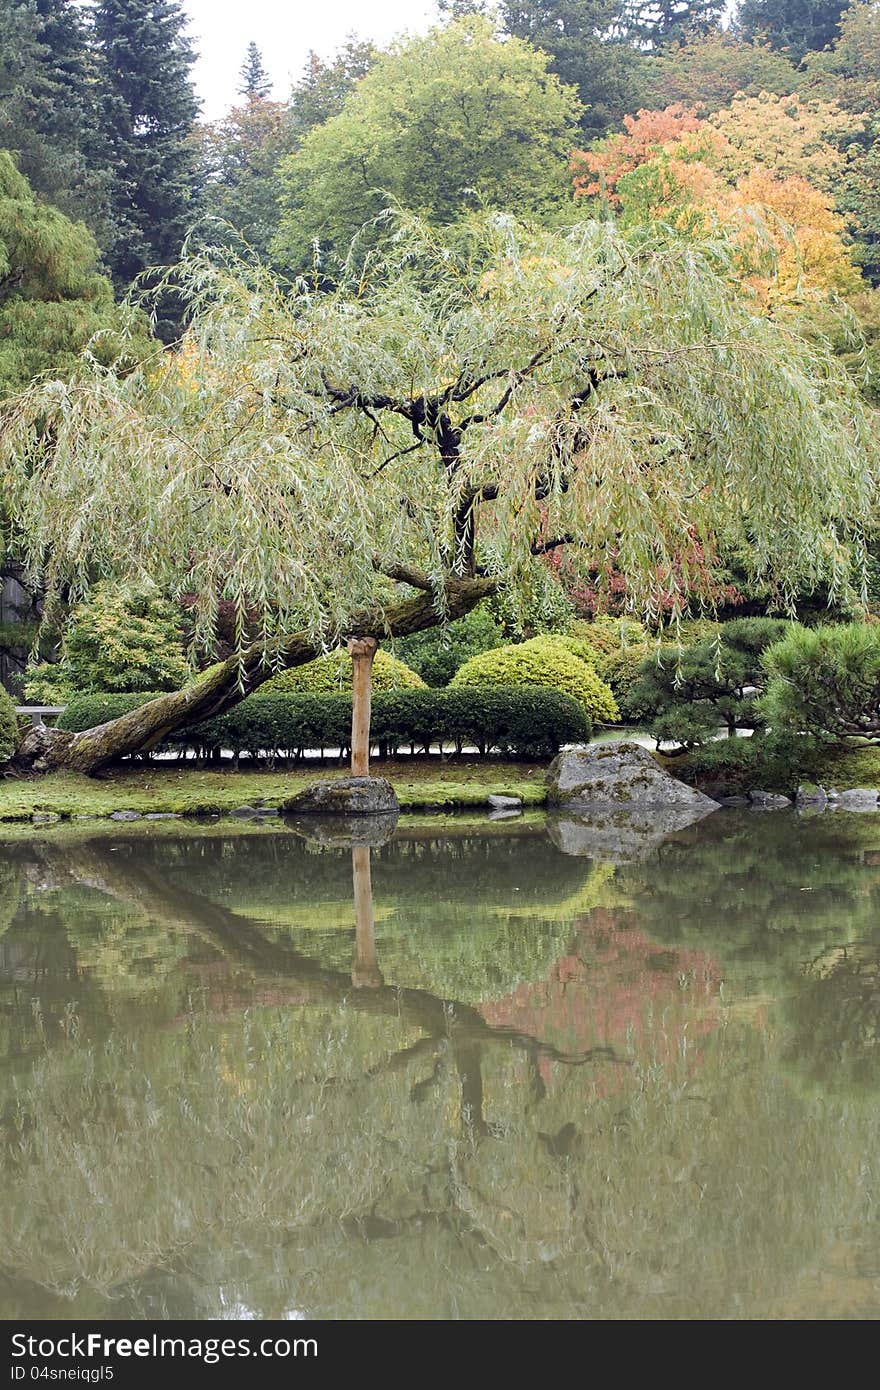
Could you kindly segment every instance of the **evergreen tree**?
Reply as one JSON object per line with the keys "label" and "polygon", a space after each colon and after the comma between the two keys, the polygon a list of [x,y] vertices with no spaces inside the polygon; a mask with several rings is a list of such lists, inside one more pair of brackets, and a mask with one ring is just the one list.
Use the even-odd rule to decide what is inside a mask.
{"label": "evergreen tree", "polygon": [[250,100],[259,100],[266,99],[271,91],[271,81],[262,61],[262,56],[256,43],[252,40],[248,45],[244,62],[240,72],[240,84],[238,88],[238,93]]}
{"label": "evergreen tree", "polygon": [[174,262],[196,211],[196,150],[191,137],[198,106],[189,73],[195,56],[185,31],[186,17],[180,0],[97,0],[93,17],[99,92],[101,139],[113,176],[112,198],[117,237],[107,256],[117,285],[127,285],[146,267]]}
{"label": "evergreen tree", "polygon": [[710,32],[718,26],[725,9],[724,0],[624,0],[624,21],[627,32],[634,41],[657,48]]}
{"label": "evergreen tree", "polygon": [[71,0],[0,0],[0,147],[13,151],[18,167],[36,192],[71,216],[84,218],[103,246],[108,241],[107,178],[94,144],[95,114],[87,31],[82,9]]}
{"label": "evergreen tree", "polygon": [[279,225],[282,184],[280,173],[281,160],[295,148],[289,109],[284,104],[264,98],[253,98],[231,110],[220,120],[202,127],[199,132],[202,202],[204,213],[232,224],[253,248],[266,258]]}
{"label": "evergreen tree", "polygon": [[746,40],[767,42],[772,48],[785,50],[793,62],[799,63],[808,52],[820,51],[835,41],[838,36],[841,17],[849,6],[849,0],[741,0],[736,15],[736,30]]}

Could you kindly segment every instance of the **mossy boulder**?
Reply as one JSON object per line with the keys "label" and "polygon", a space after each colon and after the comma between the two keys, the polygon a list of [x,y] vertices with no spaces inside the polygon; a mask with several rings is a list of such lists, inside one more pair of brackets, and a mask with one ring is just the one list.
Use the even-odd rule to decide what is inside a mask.
{"label": "mossy boulder", "polygon": [[548,804],[572,810],[591,810],[597,808],[627,809],[632,808],[680,806],[702,815],[717,809],[717,803],[672,776],[660,766],[648,750],[637,744],[628,742],[600,745],[561,752],[547,771]]}
{"label": "mossy boulder", "polygon": [[385,778],[361,777],[345,777],[337,779],[320,781],[312,784],[283,803],[281,808],[285,813],[297,815],[350,816],[397,816],[399,805],[393,786]]}

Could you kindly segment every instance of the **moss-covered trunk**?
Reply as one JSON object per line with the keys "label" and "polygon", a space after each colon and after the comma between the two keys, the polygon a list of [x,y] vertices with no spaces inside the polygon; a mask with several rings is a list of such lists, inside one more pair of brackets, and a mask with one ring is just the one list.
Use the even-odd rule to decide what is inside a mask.
{"label": "moss-covered trunk", "polygon": [[[120,717],[78,734],[38,726],[26,734],[13,761],[13,770],[22,773],[66,769],[92,775],[125,755],[152,749],[174,730],[220,714],[253,692],[279,670],[302,665],[320,655],[321,649],[308,634],[300,633],[276,641],[268,650],[261,644],[251,645],[241,657],[233,656],[180,691],[165,694]],[[404,636],[436,626],[440,620],[435,594],[427,590],[416,597],[383,610],[376,609],[354,616],[349,631],[360,637],[385,637]],[[494,578],[449,578],[445,582],[446,611],[450,620],[465,615],[498,587]]]}

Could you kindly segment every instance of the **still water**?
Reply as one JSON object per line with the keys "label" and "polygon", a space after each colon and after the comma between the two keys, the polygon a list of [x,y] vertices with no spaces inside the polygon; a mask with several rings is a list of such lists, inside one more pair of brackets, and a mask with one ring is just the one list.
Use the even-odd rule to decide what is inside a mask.
{"label": "still water", "polygon": [[313,843],[289,826],[120,828],[7,841],[0,846],[0,1317],[258,1317],[490,1319],[875,1318],[880,1314],[880,816],[719,813],[660,842],[629,837],[621,854],[542,820],[401,824],[390,842],[371,849]]}

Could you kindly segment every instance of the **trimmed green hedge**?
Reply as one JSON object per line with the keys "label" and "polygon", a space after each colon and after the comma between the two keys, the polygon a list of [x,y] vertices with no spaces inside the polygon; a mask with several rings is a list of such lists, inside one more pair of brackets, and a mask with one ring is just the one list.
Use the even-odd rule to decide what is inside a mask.
{"label": "trimmed green hedge", "polygon": [[[563,693],[546,690],[496,687],[482,690],[409,690],[376,694],[372,707],[372,742],[382,756],[393,756],[399,749],[421,751],[436,743],[475,746],[483,757],[490,752],[525,759],[552,758],[563,744],[586,742],[592,726],[581,704]],[[260,753],[301,758],[307,749],[348,748],[351,722],[351,697],[344,695],[267,695],[256,693],[220,716],[172,734],[157,751],[194,751],[204,755],[220,748],[255,756]],[[148,696],[86,695],[73,699],[58,721],[59,727],[79,733],[146,703]]]}

